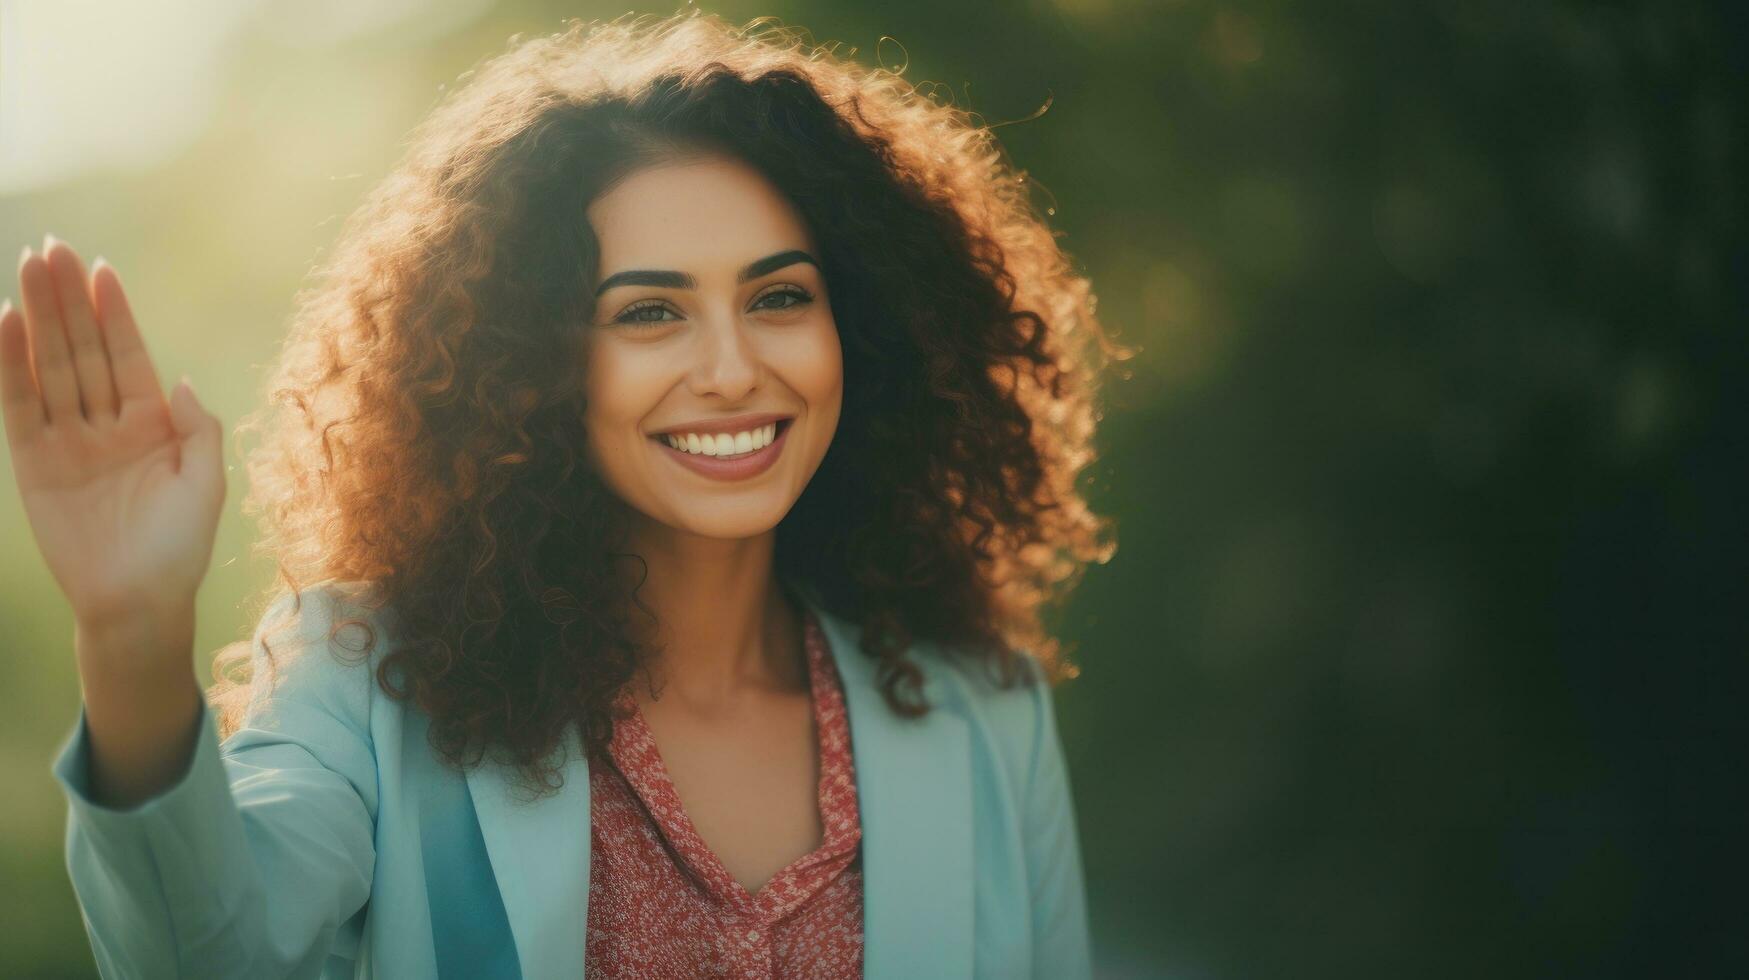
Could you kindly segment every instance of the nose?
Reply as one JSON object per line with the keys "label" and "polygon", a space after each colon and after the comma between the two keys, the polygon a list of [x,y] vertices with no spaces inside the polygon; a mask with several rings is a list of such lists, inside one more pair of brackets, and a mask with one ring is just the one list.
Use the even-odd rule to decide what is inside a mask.
{"label": "nose", "polygon": [[714,395],[729,403],[741,402],[758,387],[763,369],[758,351],[745,325],[739,317],[730,314],[710,317],[702,330],[696,331],[692,352],[693,362],[688,381],[690,393],[702,398]]}

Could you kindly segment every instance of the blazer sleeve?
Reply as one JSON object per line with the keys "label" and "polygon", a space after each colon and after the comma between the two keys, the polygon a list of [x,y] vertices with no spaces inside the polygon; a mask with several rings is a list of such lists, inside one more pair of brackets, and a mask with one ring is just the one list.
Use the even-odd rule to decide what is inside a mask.
{"label": "blazer sleeve", "polygon": [[[260,978],[318,978],[338,929],[369,897],[375,861],[376,765],[369,724],[371,670],[333,657],[328,636],[336,605],[325,594],[305,592],[287,628],[274,628],[293,596],[283,597],[263,618],[252,639],[255,686],[242,726],[221,744],[204,702],[195,751],[179,782],[137,806],[122,810],[97,804],[90,796],[88,735],[84,710],[51,769],[68,800],[66,861],[98,968],[104,977],[230,976]],[[276,676],[269,691],[263,637],[270,635]]]}
{"label": "blazer sleeve", "polygon": [[1032,911],[1033,968],[1035,977],[1083,980],[1093,974],[1083,866],[1069,776],[1049,685],[1041,680],[1032,686],[1036,718],[1029,776],[1024,801],[1024,837]]}

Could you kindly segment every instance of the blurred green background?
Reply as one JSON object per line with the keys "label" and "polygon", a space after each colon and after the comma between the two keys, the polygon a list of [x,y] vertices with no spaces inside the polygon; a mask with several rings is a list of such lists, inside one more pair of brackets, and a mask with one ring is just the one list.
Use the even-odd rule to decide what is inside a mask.
{"label": "blurred green background", "polygon": [[[733,21],[771,14],[895,69],[992,122],[1097,288],[1103,319],[1141,354],[1109,388],[1094,504],[1119,519],[1119,546],[1058,619],[1085,672],[1057,694],[1086,855],[1101,977],[1745,976],[1741,886],[1725,874],[1742,823],[1745,439],[1745,26],[1740,6],[1499,0],[1337,3],[1045,0],[1004,3],[709,3]],[[300,280],[445,86],[511,37],[626,8],[526,1],[177,0],[151,4],[0,0],[0,245],[15,250],[50,231],[119,269],[168,385],[184,372],[228,423],[254,408]],[[94,975],[61,857],[64,805],[47,765],[78,715],[69,618],[28,534],[6,461],[0,463],[0,864],[0,977]],[[271,579],[271,565],[251,557],[238,468],[200,607],[199,662],[253,625],[244,600]]]}

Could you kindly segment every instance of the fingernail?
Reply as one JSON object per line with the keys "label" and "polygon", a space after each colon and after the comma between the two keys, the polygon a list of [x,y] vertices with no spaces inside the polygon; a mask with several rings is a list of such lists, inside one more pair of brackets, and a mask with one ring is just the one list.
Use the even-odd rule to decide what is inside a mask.
{"label": "fingernail", "polygon": [[20,254],[19,261],[21,265],[28,260],[31,254],[32,250],[30,246],[26,244],[23,248]]}
{"label": "fingernail", "polygon": [[107,264],[105,258],[101,255],[99,255],[94,258],[92,265],[93,271],[99,266]]}
{"label": "fingernail", "polygon": [[53,234],[45,233],[43,250],[45,254],[57,243],[58,239]]}

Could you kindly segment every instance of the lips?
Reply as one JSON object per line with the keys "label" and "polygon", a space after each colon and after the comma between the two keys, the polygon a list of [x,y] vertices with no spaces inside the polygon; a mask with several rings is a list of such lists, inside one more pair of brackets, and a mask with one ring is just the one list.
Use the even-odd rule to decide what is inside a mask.
{"label": "lips", "polygon": [[[748,479],[766,471],[774,464],[785,446],[792,419],[786,416],[764,416],[765,421],[777,421],[777,429],[773,441],[765,447],[743,455],[723,457],[715,457],[688,453],[675,449],[658,435],[649,437],[659,452],[691,471],[713,479],[731,481]],[[664,432],[685,431],[702,433],[709,430],[676,428]],[[737,419],[732,421],[738,425],[746,424]],[[764,421],[755,421],[753,425],[764,424]],[[749,419],[760,418],[755,416],[745,416]],[[743,431],[737,429],[717,431]]]}

